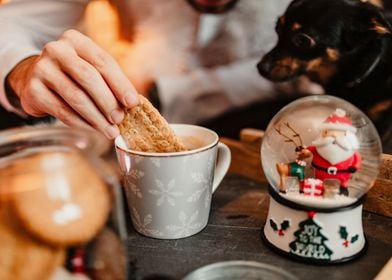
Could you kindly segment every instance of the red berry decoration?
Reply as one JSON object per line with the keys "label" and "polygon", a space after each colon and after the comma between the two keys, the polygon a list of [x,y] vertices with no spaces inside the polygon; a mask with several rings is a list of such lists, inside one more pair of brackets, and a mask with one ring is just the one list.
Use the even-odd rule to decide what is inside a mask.
{"label": "red berry decoration", "polygon": [[308,217],[312,219],[313,219],[316,214],[317,213],[313,211],[309,211],[308,213]]}

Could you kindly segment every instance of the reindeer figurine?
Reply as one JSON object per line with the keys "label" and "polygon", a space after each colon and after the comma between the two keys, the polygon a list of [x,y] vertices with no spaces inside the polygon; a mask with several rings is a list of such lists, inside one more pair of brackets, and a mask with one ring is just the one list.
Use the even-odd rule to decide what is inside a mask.
{"label": "reindeer figurine", "polygon": [[[286,139],[285,142],[289,142],[294,144],[296,146],[295,151],[297,156],[295,161],[287,163],[277,163],[276,167],[280,177],[279,191],[286,194],[286,185],[285,180],[287,176],[297,177],[300,183],[300,190],[302,193],[303,186],[303,182],[305,178],[304,174],[306,163],[304,160],[312,155],[311,152],[304,147],[302,140],[299,134],[292,128],[288,122],[283,124],[295,134],[290,137],[282,133],[281,127],[275,128],[278,133]],[[299,145],[293,140],[296,138],[299,140]]]}

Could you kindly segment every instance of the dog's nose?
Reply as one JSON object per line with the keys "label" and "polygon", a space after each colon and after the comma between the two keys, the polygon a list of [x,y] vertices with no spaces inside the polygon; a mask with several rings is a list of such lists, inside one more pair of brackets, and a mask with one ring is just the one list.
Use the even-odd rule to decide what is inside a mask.
{"label": "dog's nose", "polygon": [[271,70],[273,66],[271,62],[268,58],[264,57],[257,65],[258,72],[263,76],[267,78],[271,77],[270,76]]}

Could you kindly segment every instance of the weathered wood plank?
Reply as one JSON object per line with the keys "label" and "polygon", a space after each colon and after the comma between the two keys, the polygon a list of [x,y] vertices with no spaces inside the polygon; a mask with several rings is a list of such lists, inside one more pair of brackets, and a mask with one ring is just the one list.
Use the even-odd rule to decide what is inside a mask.
{"label": "weathered wood plank", "polygon": [[264,131],[259,130],[250,128],[246,128],[246,129],[241,130],[240,134],[240,138],[241,142],[247,143],[250,146],[257,150],[260,150],[261,143],[264,136]]}
{"label": "weathered wood plank", "polygon": [[245,143],[231,139],[225,138],[221,138],[222,142],[229,146],[232,154],[232,160],[231,165],[229,171],[230,173],[242,175],[254,180],[261,182],[265,182],[266,180],[263,172],[262,171],[260,156],[260,152],[253,147]]}
{"label": "weathered wood plank", "polygon": [[389,217],[392,217],[392,180],[378,177],[373,188],[369,191],[367,197],[366,201],[364,205],[364,209],[368,211]]}

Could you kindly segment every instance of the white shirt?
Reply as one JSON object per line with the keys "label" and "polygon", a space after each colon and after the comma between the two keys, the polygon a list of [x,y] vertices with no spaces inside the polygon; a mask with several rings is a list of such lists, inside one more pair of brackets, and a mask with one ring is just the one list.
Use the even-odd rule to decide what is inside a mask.
{"label": "white shirt", "polygon": [[[191,8],[185,0],[116,0],[124,2],[121,11],[128,18],[132,19],[134,34],[132,42],[124,42],[120,40],[107,40],[101,43],[117,60],[131,81],[151,79],[157,83],[162,104],[162,113],[169,122],[196,123],[212,118],[230,109],[248,105],[253,102],[279,97],[283,94],[290,94],[299,90],[296,83],[275,84],[262,78],[257,72],[256,65],[263,55],[273,47],[277,39],[274,28],[277,17],[283,13],[290,0],[240,0],[234,10],[221,15],[200,15]],[[13,0],[0,7],[0,84],[4,85],[4,79],[13,67],[24,58],[39,53],[45,43],[57,39],[65,30],[75,26],[81,19],[89,0]],[[0,102],[8,111],[15,111],[5,97],[3,85],[0,89]]]}

